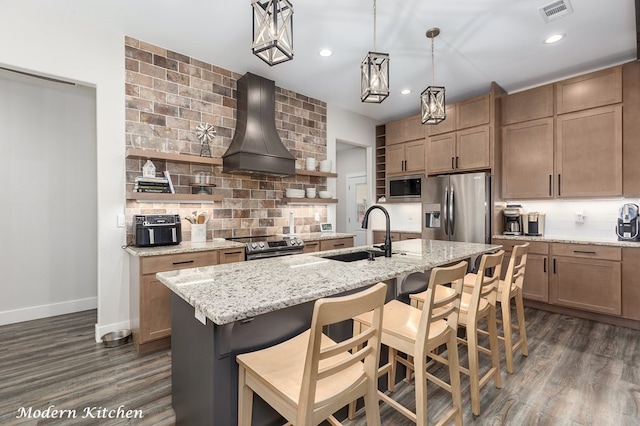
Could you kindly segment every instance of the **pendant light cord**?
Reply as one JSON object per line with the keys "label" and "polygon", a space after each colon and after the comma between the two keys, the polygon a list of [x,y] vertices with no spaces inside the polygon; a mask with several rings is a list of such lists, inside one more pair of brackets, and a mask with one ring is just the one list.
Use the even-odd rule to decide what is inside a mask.
{"label": "pendant light cord", "polygon": [[435,86],[435,68],[434,49],[434,38],[431,38],[431,46],[432,66],[432,85]]}
{"label": "pendant light cord", "polygon": [[374,0],[373,5],[373,14],[374,18],[373,33],[373,38],[374,44],[373,42],[374,50],[374,51],[378,51],[376,49],[376,0]]}

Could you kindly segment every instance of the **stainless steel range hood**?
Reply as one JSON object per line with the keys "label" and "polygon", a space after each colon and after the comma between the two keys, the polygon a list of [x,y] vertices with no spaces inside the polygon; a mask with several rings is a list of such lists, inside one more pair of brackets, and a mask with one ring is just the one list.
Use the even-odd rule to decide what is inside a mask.
{"label": "stainless steel range hood", "polygon": [[247,72],[237,83],[238,98],[236,131],[228,149],[223,156],[223,173],[255,173],[277,175],[295,175],[295,159],[283,144],[277,132],[275,125],[275,82]]}

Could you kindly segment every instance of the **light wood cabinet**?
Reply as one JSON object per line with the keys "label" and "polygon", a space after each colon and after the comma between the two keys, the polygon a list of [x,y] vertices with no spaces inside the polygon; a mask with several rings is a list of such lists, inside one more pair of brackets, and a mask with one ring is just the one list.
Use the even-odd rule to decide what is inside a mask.
{"label": "light wood cabinet", "polygon": [[612,68],[579,76],[556,83],[556,99],[557,113],[561,114],[594,108],[606,105],[614,104],[622,102],[622,68],[618,66]]}
{"label": "light wood cabinet", "polygon": [[130,318],[134,344],[137,353],[143,353],[170,346],[171,326],[171,291],[163,284],[156,279],[155,274],[159,272],[206,266],[244,260],[244,248],[235,248],[233,249],[213,250],[157,256],[135,257],[130,257]]}
{"label": "light wood cabinet", "polygon": [[502,132],[502,195],[504,199],[544,199],[553,197],[554,151],[554,127],[553,118],[546,118],[528,122],[524,122],[503,127]]}
{"label": "light wood cabinet", "polygon": [[489,124],[491,111],[490,104],[490,95],[489,93],[478,96],[456,103],[456,130],[460,130],[483,125]]}
{"label": "light wood cabinet", "polygon": [[622,248],[622,317],[634,320],[640,320],[640,275],[637,268],[640,266],[640,248]]}
{"label": "light wood cabinet", "polygon": [[354,247],[354,237],[344,238],[324,240],[320,240],[320,251],[348,248]]}
{"label": "light wood cabinet", "polygon": [[622,105],[614,105],[558,116],[556,123],[556,145],[555,154],[557,185],[556,195],[560,197],[609,196],[622,196]]}
{"label": "light wood cabinet", "polygon": [[624,196],[628,198],[635,197],[640,197],[640,159],[640,120],[637,118],[640,117],[640,62],[634,61],[624,65],[622,69],[623,73],[623,86],[624,88],[623,97],[623,190]]}
{"label": "light wood cabinet", "polygon": [[386,174],[390,176],[393,175],[400,175],[410,173],[424,173],[425,169],[424,160],[424,150],[425,138],[419,140],[397,144],[386,147]]}
{"label": "light wood cabinet", "polygon": [[[523,284],[523,298],[531,300],[548,303],[549,299],[549,243],[536,242],[530,241],[527,257],[527,264],[525,270],[525,276]],[[494,238],[493,243],[502,245],[505,252],[502,270],[502,278],[504,279],[513,248],[516,245],[522,244],[526,241],[505,240]]]}
{"label": "light wood cabinet", "polygon": [[535,120],[543,118],[552,117],[554,113],[554,92],[552,84],[542,86],[508,95],[501,99],[501,105],[502,109],[501,116],[501,121],[503,126]]}
{"label": "light wood cabinet", "polygon": [[608,247],[585,245],[559,244],[553,243],[551,247],[552,258],[551,273],[549,284],[549,300],[551,304],[600,313],[619,316],[622,312],[621,255],[621,249],[616,247]]}
{"label": "light wood cabinet", "polygon": [[491,130],[489,126],[483,126],[430,137],[427,143],[426,163],[428,174],[435,174],[474,170],[478,170],[490,168],[490,146]]}
{"label": "light wood cabinet", "polygon": [[305,245],[303,251],[303,253],[311,253],[320,251],[320,241],[304,241]]}
{"label": "light wood cabinet", "polygon": [[456,103],[452,104],[448,104],[445,106],[446,116],[445,120],[436,125],[430,125],[426,126],[429,134],[431,136],[437,135],[454,131],[456,130],[456,121],[457,117],[456,108]]}
{"label": "light wood cabinet", "polygon": [[[417,232],[390,232],[391,241],[394,242],[412,239],[418,239],[422,238],[421,233]],[[385,231],[375,230],[377,231],[373,231],[373,244],[384,244],[385,240]]]}
{"label": "light wood cabinet", "polygon": [[385,140],[387,146],[406,142],[425,138],[427,134],[427,129],[421,123],[421,119],[420,115],[415,115],[386,124],[386,134]]}

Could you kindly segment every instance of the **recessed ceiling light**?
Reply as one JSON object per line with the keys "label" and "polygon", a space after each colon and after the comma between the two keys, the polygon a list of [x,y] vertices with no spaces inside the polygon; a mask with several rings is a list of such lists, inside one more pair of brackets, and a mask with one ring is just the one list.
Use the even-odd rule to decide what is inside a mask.
{"label": "recessed ceiling light", "polygon": [[557,42],[561,40],[565,37],[565,34],[554,34],[545,39],[544,42],[546,44],[552,44]]}
{"label": "recessed ceiling light", "polygon": [[404,89],[400,92],[402,95],[406,95],[411,93],[411,90],[409,89]]}
{"label": "recessed ceiling light", "polygon": [[322,57],[327,57],[332,56],[333,53],[332,50],[328,49],[322,49],[317,53]]}

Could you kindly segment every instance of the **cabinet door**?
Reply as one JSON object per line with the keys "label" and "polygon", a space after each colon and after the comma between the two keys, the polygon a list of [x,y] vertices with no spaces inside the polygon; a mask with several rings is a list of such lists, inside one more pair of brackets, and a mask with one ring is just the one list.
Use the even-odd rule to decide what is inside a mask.
{"label": "cabinet door", "polygon": [[525,276],[523,284],[523,298],[548,303],[549,299],[549,280],[548,255],[530,254],[527,255],[527,262],[525,270]]}
{"label": "cabinet door", "polygon": [[508,199],[551,198],[553,194],[553,164],[554,142],[553,119],[549,118],[507,126],[502,129],[502,197]]}
{"label": "cabinet door", "polygon": [[427,125],[429,135],[439,135],[445,133],[451,132],[456,130],[456,122],[457,116],[456,111],[456,104],[448,104],[445,106],[446,116],[445,120],[436,125]]}
{"label": "cabinet door", "polygon": [[558,116],[557,120],[556,151],[557,190],[556,195],[561,197],[600,196],[622,196],[622,105],[615,105]]}
{"label": "cabinet door", "polygon": [[349,248],[354,246],[354,238],[340,238],[342,239],[320,240],[320,249],[321,251],[337,249]]}
{"label": "cabinet door", "polygon": [[141,277],[140,294],[141,313],[140,322],[140,343],[144,343],[166,337],[171,335],[171,290],[155,278],[155,274],[148,274]]}
{"label": "cabinet door", "polygon": [[640,320],[640,275],[637,270],[640,264],[640,248],[622,248],[622,316],[629,319]]}
{"label": "cabinet door", "polygon": [[549,302],[552,304],[612,315],[621,315],[621,263],[613,261],[567,257],[552,257],[552,271],[550,281],[550,287]]}
{"label": "cabinet door", "polygon": [[558,114],[562,114],[622,102],[622,71],[621,67],[615,67],[604,70],[579,76],[556,83],[556,101]]}
{"label": "cabinet door", "polygon": [[403,123],[402,125],[402,120],[398,120],[393,122],[387,123],[385,127],[385,142],[387,146],[403,142],[402,138],[403,128],[402,130]]}
{"label": "cabinet door", "polygon": [[461,171],[490,168],[490,131],[489,126],[481,126],[483,127],[474,128],[457,132],[456,155],[455,163],[456,169]]}
{"label": "cabinet door", "polygon": [[462,101],[457,104],[457,118],[456,129],[459,130],[482,125],[489,124],[490,118],[490,97],[488,93],[487,94],[475,97]]}
{"label": "cabinet door", "polygon": [[425,173],[425,166],[424,162],[425,156],[425,139],[423,138],[413,142],[408,142],[404,144],[405,171],[413,173]]}
{"label": "cabinet door", "polygon": [[543,86],[509,95],[501,98],[501,110],[502,125],[504,126],[553,116],[554,109],[553,86],[551,83]]}
{"label": "cabinet door", "polygon": [[425,138],[427,133],[426,126],[423,126],[421,122],[421,115],[420,114],[413,116],[409,117],[402,120],[402,137],[403,141],[411,141]]}
{"label": "cabinet door", "polygon": [[220,250],[219,255],[219,263],[222,264],[245,261],[245,248],[233,248],[231,249],[226,249]]}
{"label": "cabinet door", "polygon": [[454,170],[455,152],[455,145],[456,137],[455,132],[436,136],[430,137],[427,144],[427,152],[426,156],[427,172],[429,174],[446,173]]}
{"label": "cabinet door", "polygon": [[637,166],[640,164],[640,120],[637,119],[640,117],[640,62],[635,61],[627,63],[623,67],[623,85],[624,89],[623,98],[623,170],[623,188],[624,196],[628,198],[640,197],[640,167]]}
{"label": "cabinet door", "polygon": [[403,174],[405,170],[405,149],[404,144],[397,144],[390,146],[386,147],[386,171],[387,175],[394,175]]}
{"label": "cabinet door", "polygon": [[399,238],[400,241],[414,239],[421,239],[422,237],[420,233],[406,232],[401,232]]}

